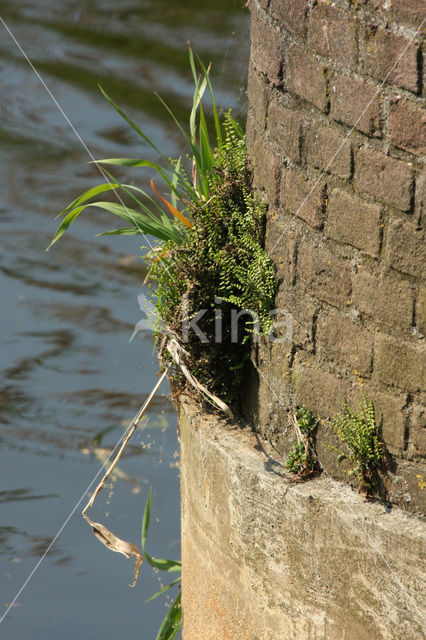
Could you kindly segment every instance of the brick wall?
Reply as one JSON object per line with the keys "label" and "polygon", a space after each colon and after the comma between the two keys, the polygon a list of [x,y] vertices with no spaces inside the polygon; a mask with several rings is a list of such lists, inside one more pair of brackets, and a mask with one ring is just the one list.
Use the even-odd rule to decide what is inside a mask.
{"label": "brick wall", "polygon": [[[337,413],[344,401],[356,407],[363,389],[373,401],[389,456],[389,472],[383,480],[382,494],[390,501],[410,510],[424,511],[426,474],[425,381],[425,245],[424,241],[426,181],[426,127],[421,32],[415,33],[425,16],[423,0],[316,0],[251,0],[252,42],[248,88],[250,106],[247,122],[247,144],[255,185],[269,204],[265,244],[276,264],[280,284],[275,305],[291,313],[292,340],[259,346],[255,354],[260,372],[249,403],[259,429],[281,455],[287,454],[294,436],[287,424],[287,409],[304,404],[324,420]],[[318,455],[327,472],[335,478],[348,479],[329,446],[336,438],[328,422],[323,420],[318,435]]]}

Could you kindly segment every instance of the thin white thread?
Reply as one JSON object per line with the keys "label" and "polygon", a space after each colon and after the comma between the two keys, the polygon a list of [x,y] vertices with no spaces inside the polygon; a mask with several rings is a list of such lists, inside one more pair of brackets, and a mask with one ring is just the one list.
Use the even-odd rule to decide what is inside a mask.
{"label": "thin white thread", "polygon": [[360,115],[328,163],[319,176],[311,189],[289,221],[273,246],[268,252],[268,256],[270,256],[290,226],[312,194],[315,189],[318,185],[333,161],[343,147],[354,130],[356,126],[366,112],[373,101],[381,91],[389,76],[405,53],[421,29],[426,20],[425,18],[419,27],[409,41],[385,77],[381,84]]}
{"label": "thin white thread", "polygon": [[43,554],[34,567],[11,602],[3,615],[0,619],[0,625],[21,594],[54,544],[71,518],[90,489],[107,464],[109,460],[122,442],[132,427],[140,412],[139,410],[122,436],[116,444],[84,492],[81,496],[53,539],[45,550]]}
{"label": "thin white thread", "polygon": [[[32,570],[0,619],[1,624],[14,604],[21,594],[56,541],[84,498],[88,491],[102,471],[114,452],[125,437],[135,418],[134,417],[129,428],[120,439],[103,464],[62,525],[59,530],[42,555]],[[108,177],[104,172],[64,111],[54,96],[12,32],[0,15],[0,21],[3,25],[27,62],[70,127],[81,144],[108,184],[113,185]],[[136,226],[141,232],[153,251],[157,252],[146,235],[135,220],[131,212],[127,207],[116,190],[113,190],[120,202],[126,210]]]}
{"label": "thin white thread", "polygon": [[[370,543],[372,548],[381,558],[391,573],[407,596],[409,601],[413,603],[415,612],[418,614],[420,620],[424,622],[425,618],[418,608],[412,597],[407,590],[392,567],[385,558],[381,551],[377,547],[374,541],[364,527],[360,519],[351,506],[351,505],[345,502],[346,506],[348,506],[353,515],[358,522],[361,529],[367,539]],[[273,394],[281,407],[286,411],[288,410],[281,401],[279,397],[271,387],[268,380],[265,375],[261,372],[259,368],[252,358],[250,358],[255,368],[261,377],[262,377],[271,393]],[[342,491],[338,484],[327,471],[323,468],[319,459],[316,453],[308,443],[309,450],[321,466],[322,472],[327,476],[334,486],[339,494]]]}
{"label": "thin white thread", "polygon": [[[35,74],[58,109],[89,156],[103,177],[110,186],[113,184],[100,165],[96,160],[90,150],[85,143],[66,114],[45,82],[12,32],[1,16],[0,15],[0,20],[3,25],[11,37],[21,53]],[[153,246],[148,237],[142,230],[140,226],[134,218],[131,212],[123,201],[116,189],[112,189],[120,203],[123,206],[135,225],[139,230],[153,251],[158,255],[157,249]],[[169,272],[167,265],[165,265],[168,272]]]}

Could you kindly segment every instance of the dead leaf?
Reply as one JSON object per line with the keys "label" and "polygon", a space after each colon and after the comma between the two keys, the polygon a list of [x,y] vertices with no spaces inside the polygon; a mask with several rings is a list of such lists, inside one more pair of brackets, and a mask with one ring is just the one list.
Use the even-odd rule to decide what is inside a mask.
{"label": "dead leaf", "polygon": [[119,538],[103,525],[99,523],[94,522],[84,513],[83,515],[93,529],[93,533],[101,543],[111,550],[122,554],[129,558],[136,557],[133,583],[130,586],[134,587],[136,583],[141,565],[143,561],[143,555],[137,546]]}
{"label": "dead leaf", "polygon": [[95,523],[87,516],[86,512],[92,505],[116,466],[126,446],[142,417],[162,383],[169,370],[170,364],[163,372],[149,396],[131,423],[124,437],[118,452],[106,473],[104,475],[82,512],[82,514],[92,528],[94,534],[102,544],[111,550],[122,554],[129,558],[135,557],[135,566],[133,583],[129,586],[135,586],[141,565],[143,561],[143,555],[137,546],[119,538],[103,525],[99,523]]}
{"label": "dead leaf", "polygon": [[180,345],[176,339],[172,337],[167,344],[167,349],[172,356],[174,361],[180,368],[185,377],[198,392],[209,400],[214,405],[224,412],[229,418],[233,419],[234,415],[228,405],[226,404],[216,396],[207,390],[190,372],[184,363],[181,355],[186,353],[184,348]]}

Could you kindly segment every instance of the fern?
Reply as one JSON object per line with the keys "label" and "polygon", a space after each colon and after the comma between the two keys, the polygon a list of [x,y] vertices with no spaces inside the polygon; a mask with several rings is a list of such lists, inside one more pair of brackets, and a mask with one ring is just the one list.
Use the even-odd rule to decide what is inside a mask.
{"label": "fern", "polygon": [[361,492],[369,492],[372,486],[373,477],[378,467],[382,463],[384,456],[383,443],[379,442],[373,402],[364,394],[358,412],[353,411],[350,407],[344,405],[342,412],[332,420],[333,427],[340,441],[346,446],[345,450],[335,448],[338,454],[338,463],[347,460],[351,467],[347,473],[355,475],[359,482],[359,488]]}

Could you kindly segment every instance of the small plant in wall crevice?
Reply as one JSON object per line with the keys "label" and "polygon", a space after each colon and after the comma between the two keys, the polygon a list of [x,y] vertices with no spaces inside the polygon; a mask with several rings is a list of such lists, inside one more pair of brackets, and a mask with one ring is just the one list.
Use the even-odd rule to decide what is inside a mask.
{"label": "small plant in wall crevice", "polygon": [[374,486],[378,470],[384,461],[384,445],[379,439],[374,407],[372,400],[364,394],[357,412],[345,404],[340,414],[332,418],[332,425],[344,449],[333,448],[338,454],[338,463],[347,460],[350,466],[347,473],[356,477],[359,483],[358,488],[361,494],[370,495]]}
{"label": "small plant in wall crevice", "polygon": [[296,440],[293,444],[286,461],[286,469],[296,475],[292,481],[298,481],[305,480],[319,473],[319,469],[318,460],[315,451],[315,442],[319,421],[305,406],[303,406],[290,415],[290,420],[295,430]]}
{"label": "small plant in wall crevice", "polygon": [[[250,354],[250,339],[253,334],[267,335],[274,324],[269,313],[273,306],[277,281],[274,267],[263,246],[266,209],[252,192],[245,160],[246,156],[245,134],[228,110],[221,117],[217,109],[210,79],[210,71],[200,60],[196,61],[190,48],[189,57],[195,86],[188,128],[178,122],[169,107],[161,100],[181,134],[189,152],[187,157],[168,158],[104,91],[104,96],[122,117],[159,156],[158,162],[141,159],[117,158],[98,160],[97,164],[108,181],[85,192],[61,212],[62,221],[50,244],[55,243],[82,212],[93,206],[125,220],[126,226],[99,235],[147,235],[155,238],[156,245],[144,256],[150,267],[148,279],[157,308],[158,319],[156,334],[160,357],[165,365],[174,359],[174,367],[168,374],[174,376],[180,388],[197,380],[200,384],[196,387],[210,402],[213,394],[238,408],[244,365]],[[151,178],[152,193],[131,184],[122,184],[104,168],[112,166],[150,169],[167,189],[164,196]],[[210,97],[212,127],[208,127],[208,118],[202,100],[207,89]],[[119,202],[93,199],[104,193],[117,195]],[[191,330],[183,337],[185,323]]]}

